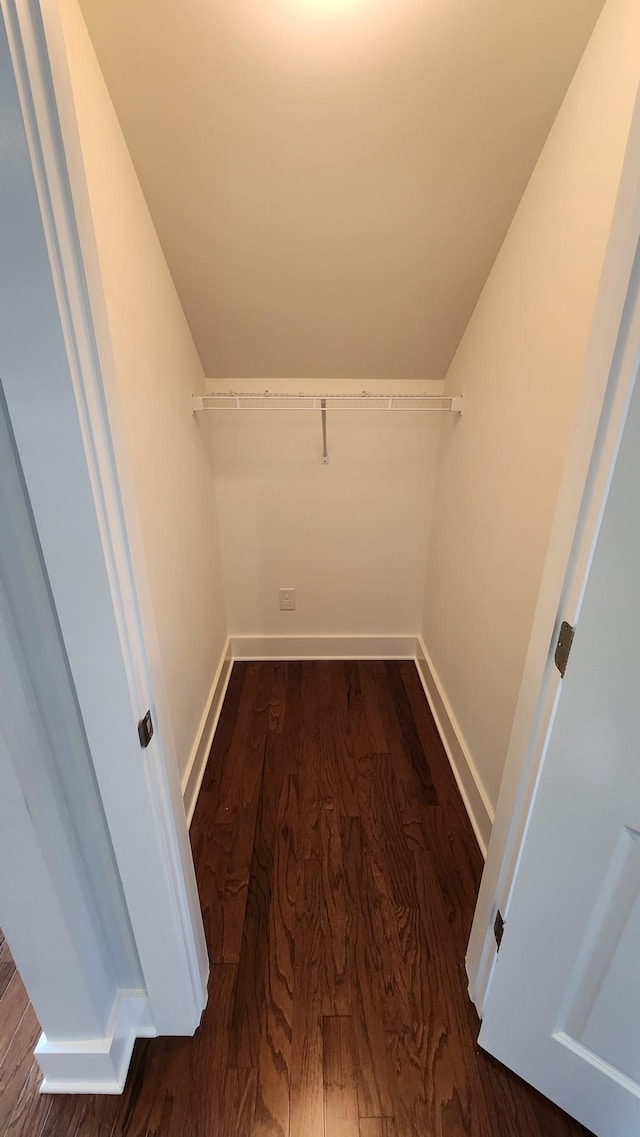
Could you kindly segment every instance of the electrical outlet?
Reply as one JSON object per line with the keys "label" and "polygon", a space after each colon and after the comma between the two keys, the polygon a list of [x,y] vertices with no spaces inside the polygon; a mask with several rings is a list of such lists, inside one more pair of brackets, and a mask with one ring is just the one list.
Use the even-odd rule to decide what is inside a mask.
{"label": "electrical outlet", "polygon": [[296,608],[296,592],[295,588],[279,588],[279,607],[281,611],[294,611]]}

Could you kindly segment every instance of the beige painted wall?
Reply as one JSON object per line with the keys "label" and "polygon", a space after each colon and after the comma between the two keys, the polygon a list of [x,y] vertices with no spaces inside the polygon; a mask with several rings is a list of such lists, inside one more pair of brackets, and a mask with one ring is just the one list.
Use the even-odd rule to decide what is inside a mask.
{"label": "beige painted wall", "polygon": [[121,420],[125,434],[128,464],[133,477],[140,514],[145,557],[174,734],[181,772],[186,766],[226,638],[226,625],[217,531],[214,487],[209,456],[197,424],[187,410],[189,393],[204,388],[203,371],[76,0],[61,0],[60,6],[92,216],[106,302]]}
{"label": "beige painted wall", "polygon": [[[425,563],[441,416],[411,412],[328,412],[328,466],[321,464],[322,443],[320,413],[307,411],[217,412],[203,418],[202,429],[210,435],[214,462],[229,628],[233,635],[416,635],[420,623]],[[296,612],[279,612],[277,588],[294,586],[298,592]],[[440,394],[443,384],[416,384],[416,388]],[[358,388],[333,381],[331,391]],[[278,389],[300,389],[301,385],[279,382]],[[243,390],[256,386],[243,382]]]}
{"label": "beige painted wall", "polygon": [[447,376],[446,390],[464,390],[465,414],[458,423],[445,426],[442,437],[428,566],[423,631],[428,651],[490,801],[496,803],[549,533],[581,376],[634,99],[640,77],[640,8],[635,0],[608,0],[560,111]]}

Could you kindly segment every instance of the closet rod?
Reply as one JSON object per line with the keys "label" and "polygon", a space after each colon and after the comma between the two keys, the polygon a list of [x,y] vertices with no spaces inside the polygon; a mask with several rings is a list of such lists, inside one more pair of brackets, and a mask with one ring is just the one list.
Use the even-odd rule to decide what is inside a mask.
{"label": "closet rod", "polygon": [[191,409],[193,413],[211,410],[320,410],[413,411],[462,413],[463,396],[436,396],[425,394],[378,394],[365,391],[355,394],[328,394],[279,393],[266,390],[262,392],[218,392],[191,396]]}

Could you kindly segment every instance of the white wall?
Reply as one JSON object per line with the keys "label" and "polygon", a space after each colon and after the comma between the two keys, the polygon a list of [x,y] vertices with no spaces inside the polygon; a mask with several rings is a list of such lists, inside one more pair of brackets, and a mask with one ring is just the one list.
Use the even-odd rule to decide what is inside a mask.
{"label": "white wall", "polygon": [[[423,580],[441,415],[406,412],[328,412],[329,465],[321,464],[322,441],[319,411],[243,411],[211,413],[202,417],[202,428],[210,437],[214,463],[229,626],[232,635],[416,635],[420,625]],[[298,592],[296,612],[279,612],[277,588],[294,586]],[[403,388],[440,393],[442,384],[403,384]],[[270,385],[273,390],[299,390],[304,384],[280,381]],[[330,390],[358,389],[357,385],[333,381]],[[266,385],[246,382],[235,389],[264,389]],[[385,384],[370,382],[365,386],[373,391]],[[310,383],[304,389],[317,390],[323,383]]]}
{"label": "white wall", "polygon": [[636,0],[608,0],[448,373],[445,389],[465,391],[465,417],[443,430],[428,565],[423,630],[427,650],[491,805],[497,798],[546,549],[582,371],[640,69],[640,10]]}
{"label": "white wall", "polygon": [[216,520],[215,496],[209,457],[198,426],[188,411],[188,395],[203,387],[203,371],[76,0],[61,0],[60,8],[107,315],[115,382],[109,411],[117,418],[127,446],[121,464],[128,463],[138,502],[145,558],[179,764],[184,773],[227,636]]}

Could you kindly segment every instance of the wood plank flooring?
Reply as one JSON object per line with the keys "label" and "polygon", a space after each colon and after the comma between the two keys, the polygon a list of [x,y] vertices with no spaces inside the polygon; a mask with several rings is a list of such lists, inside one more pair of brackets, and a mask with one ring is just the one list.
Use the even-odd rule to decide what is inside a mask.
{"label": "wood plank flooring", "polygon": [[191,837],[211,962],[208,1007],[194,1039],[160,1039],[137,1043],[125,1092],[120,1098],[41,1098],[36,1094],[37,1076],[29,1055],[38,1029],[18,976],[4,974],[0,944],[0,1015],[0,1132],[22,1137],[577,1137],[587,1132],[476,1047],[479,1022],[467,995],[463,960],[482,867],[480,854],[412,663],[236,663],[192,824]]}

